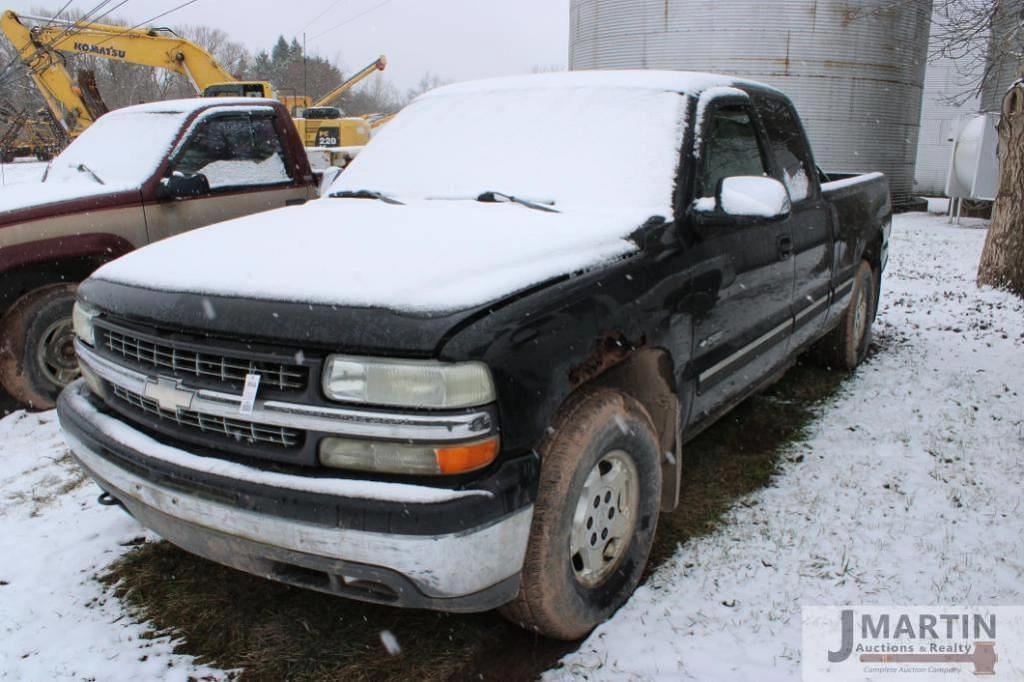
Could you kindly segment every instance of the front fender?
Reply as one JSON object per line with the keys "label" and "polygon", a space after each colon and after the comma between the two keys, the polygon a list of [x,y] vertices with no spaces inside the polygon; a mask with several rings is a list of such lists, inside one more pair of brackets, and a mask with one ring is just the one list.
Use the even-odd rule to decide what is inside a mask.
{"label": "front fender", "polygon": [[498,308],[455,334],[441,349],[441,358],[454,361],[479,360],[490,366],[496,385],[503,446],[505,453],[518,453],[535,448],[560,407],[578,386],[591,382],[642,348],[676,349],[671,318],[671,307],[662,299],[670,293],[649,285],[650,265],[644,257],[635,257],[553,284]]}
{"label": "front fender", "polygon": [[75,259],[76,260],[88,259],[101,263],[113,260],[133,250],[134,246],[125,239],[117,235],[100,233],[59,237],[20,244],[0,249],[0,274],[21,268]]}

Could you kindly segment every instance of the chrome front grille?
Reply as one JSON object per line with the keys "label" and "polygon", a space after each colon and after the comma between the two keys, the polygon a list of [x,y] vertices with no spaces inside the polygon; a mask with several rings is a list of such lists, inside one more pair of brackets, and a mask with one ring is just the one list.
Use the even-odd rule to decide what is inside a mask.
{"label": "chrome front grille", "polygon": [[248,374],[259,374],[261,387],[285,391],[304,391],[307,385],[308,371],[306,367],[275,362],[259,361],[213,352],[204,352],[176,346],[169,342],[151,340],[124,330],[104,327],[100,329],[102,336],[101,343],[107,351],[141,366],[165,370],[176,376],[194,377],[242,386]]}
{"label": "chrome front grille", "polygon": [[303,433],[298,430],[203,414],[194,411],[179,409],[174,412],[162,409],[157,402],[127,390],[117,385],[112,385],[113,392],[116,397],[134,409],[184,428],[225,437],[235,441],[252,445],[267,445],[285,448],[294,448],[301,444]]}

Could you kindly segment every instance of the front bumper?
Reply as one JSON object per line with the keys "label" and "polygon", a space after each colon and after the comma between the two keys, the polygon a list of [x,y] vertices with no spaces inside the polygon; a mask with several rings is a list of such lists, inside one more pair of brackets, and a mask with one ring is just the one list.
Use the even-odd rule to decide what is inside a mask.
{"label": "front bumper", "polygon": [[[491,492],[484,490],[453,491],[420,486],[310,477],[271,472],[220,459],[200,456],[159,442],[95,407],[82,380],[71,385],[59,398],[58,412],[65,437],[77,460],[106,492],[119,500],[134,517],[172,543],[201,556],[267,578],[356,599],[400,606],[462,612],[488,610],[511,600],[517,592],[532,516],[532,503],[483,524],[471,527]],[[456,518],[463,529],[436,533],[415,523],[417,517],[436,518],[440,510],[447,519]],[[352,509],[362,509],[367,520],[354,523]]]}

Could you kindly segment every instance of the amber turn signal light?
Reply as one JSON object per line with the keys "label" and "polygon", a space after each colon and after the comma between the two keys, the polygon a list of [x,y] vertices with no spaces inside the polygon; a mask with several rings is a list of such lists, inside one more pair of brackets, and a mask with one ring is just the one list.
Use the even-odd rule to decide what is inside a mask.
{"label": "amber turn signal light", "polygon": [[498,453],[499,443],[497,438],[492,438],[481,442],[435,449],[438,468],[441,474],[448,475],[470,472],[485,467],[494,461]]}

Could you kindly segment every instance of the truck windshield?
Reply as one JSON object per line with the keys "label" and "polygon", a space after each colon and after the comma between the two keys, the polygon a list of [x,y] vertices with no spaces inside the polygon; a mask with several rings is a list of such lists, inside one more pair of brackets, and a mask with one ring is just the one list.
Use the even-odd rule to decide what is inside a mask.
{"label": "truck windshield", "polygon": [[510,196],[549,201],[555,209],[611,207],[644,211],[646,216],[671,214],[671,202],[683,131],[685,97],[677,93],[621,87],[543,87],[488,90],[485,86],[478,91],[442,88],[415,101],[384,128],[331,187],[332,193],[371,187],[385,195],[411,199],[474,199],[493,189]]}
{"label": "truck windshield", "polygon": [[[188,114],[176,111],[158,112],[126,111],[110,113],[100,118],[53,161],[45,182],[95,182],[94,177],[100,177],[107,185],[139,187],[153,175],[169,152]],[[92,172],[86,175],[80,168],[84,166]]]}

